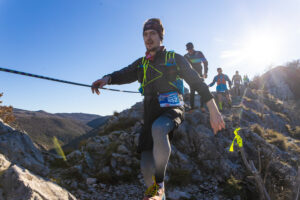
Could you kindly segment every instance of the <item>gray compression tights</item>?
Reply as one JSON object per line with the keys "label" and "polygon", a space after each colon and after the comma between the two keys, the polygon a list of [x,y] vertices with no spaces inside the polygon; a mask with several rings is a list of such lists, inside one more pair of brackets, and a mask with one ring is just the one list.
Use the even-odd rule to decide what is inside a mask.
{"label": "gray compression tights", "polygon": [[157,184],[163,182],[167,165],[171,151],[171,145],[170,145],[168,133],[174,129],[175,123],[169,118],[165,116],[162,116],[156,119],[152,125],[153,148],[153,150],[145,151],[141,152],[141,169],[147,188],[153,184],[152,177],[154,174],[155,176]]}

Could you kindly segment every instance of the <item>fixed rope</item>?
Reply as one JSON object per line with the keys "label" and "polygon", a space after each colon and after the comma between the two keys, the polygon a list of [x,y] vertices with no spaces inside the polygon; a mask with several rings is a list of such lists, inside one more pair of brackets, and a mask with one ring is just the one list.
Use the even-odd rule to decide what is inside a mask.
{"label": "fixed rope", "polygon": [[[0,67],[0,71],[16,74],[26,76],[37,78],[43,79],[51,81],[59,82],[67,84],[78,85],[76,86],[92,87],[92,85],[90,85],[79,83],[63,80],[53,78],[39,75],[23,72]],[[122,90],[116,89],[106,88],[102,87],[104,88],[99,88],[102,89],[112,91],[118,92],[131,93],[138,93],[140,92],[132,91]]]}

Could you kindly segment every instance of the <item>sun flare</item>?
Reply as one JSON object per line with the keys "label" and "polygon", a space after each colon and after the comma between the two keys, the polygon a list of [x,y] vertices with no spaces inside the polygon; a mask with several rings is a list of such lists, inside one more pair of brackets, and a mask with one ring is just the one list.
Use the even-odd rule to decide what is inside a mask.
{"label": "sun flare", "polygon": [[229,65],[243,64],[244,63],[251,64],[251,66],[260,67],[264,66],[265,67],[272,64],[277,62],[281,50],[282,44],[282,36],[275,32],[259,32],[255,32],[247,33],[247,34],[235,43],[234,47],[230,50],[223,51],[220,58],[228,59]]}
{"label": "sun flare", "polygon": [[243,56],[248,58],[255,63],[262,64],[267,63],[265,64],[270,64],[275,61],[280,52],[280,42],[279,38],[273,35],[269,34],[255,34],[257,35],[252,35],[247,39],[245,39],[245,43],[243,49]]}

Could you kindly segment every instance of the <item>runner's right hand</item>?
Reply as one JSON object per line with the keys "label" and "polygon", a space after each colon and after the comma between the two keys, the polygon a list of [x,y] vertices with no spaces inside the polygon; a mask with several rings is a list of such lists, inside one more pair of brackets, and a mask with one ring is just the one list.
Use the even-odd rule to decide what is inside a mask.
{"label": "runner's right hand", "polygon": [[225,129],[225,123],[222,116],[219,111],[213,98],[206,103],[206,104],[209,110],[210,116],[210,123],[214,133],[216,135],[219,130]]}
{"label": "runner's right hand", "polygon": [[104,87],[107,83],[108,84],[110,77],[106,76],[102,78],[98,80],[97,80],[94,82],[93,83],[91,89],[93,94],[95,91],[98,96],[100,93],[99,88],[103,88],[103,85]]}

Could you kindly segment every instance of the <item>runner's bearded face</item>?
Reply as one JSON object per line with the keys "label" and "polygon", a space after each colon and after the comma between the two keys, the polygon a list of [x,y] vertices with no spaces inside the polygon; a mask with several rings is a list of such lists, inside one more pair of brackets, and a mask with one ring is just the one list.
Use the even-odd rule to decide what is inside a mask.
{"label": "runner's bearded face", "polygon": [[144,41],[147,51],[154,51],[160,47],[161,45],[161,40],[159,35],[158,32],[152,29],[151,29],[144,31],[143,36]]}

